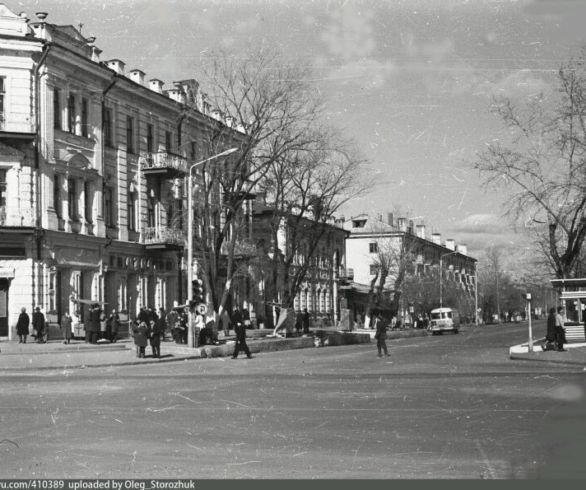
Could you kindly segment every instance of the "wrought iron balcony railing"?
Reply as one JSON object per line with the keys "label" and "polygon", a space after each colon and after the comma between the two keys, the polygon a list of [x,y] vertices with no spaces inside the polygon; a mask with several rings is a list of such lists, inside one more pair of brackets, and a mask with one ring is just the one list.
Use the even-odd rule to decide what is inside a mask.
{"label": "wrought iron balcony railing", "polygon": [[139,161],[140,167],[142,171],[147,171],[160,172],[171,171],[184,173],[188,173],[188,166],[187,159],[182,156],[167,152],[158,152],[154,153],[146,152],[140,153]]}
{"label": "wrought iron balcony railing", "polygon": [[185,234],[183,230],[178,228],[166,227],[161,226],[157,227],[147,227],[143,228],[141,242],[145,245],[166,245],[183,246],[185,242]]}

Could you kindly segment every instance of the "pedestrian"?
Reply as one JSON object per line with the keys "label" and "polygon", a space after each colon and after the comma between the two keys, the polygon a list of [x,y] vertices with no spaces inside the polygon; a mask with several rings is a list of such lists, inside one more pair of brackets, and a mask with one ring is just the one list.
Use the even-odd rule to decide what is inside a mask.
{"label": "pedestrian", "polygon": [[85,338],[85,342],[90,344],[91,340],[91,331],[92,329],[91,324],[92,320],[91,318],[92,306],[90,305],[84,315],[84,322]]}
{"label": "pedestrian", "polygon": [[99,318],[100,330],[99,338],[104,339],[109,339],[108,330],[108,324],[107,317],[105,311],[100,308],[100,314]]}
{"label": "pedestrian", "polygon": [[146,322],[136,322],[133,331],[134,341],[136,348],[136,356],[139,358],[145,358],[145,349],[148,343],[148,328]]}
{"label": "pedestrian", "polygon": [[549,350],[553,350],[555,345],[555,349],[557,350],[556,339],[557,341],[556,330],[556,310],[553,306],[549,311],[549,314],[547,318],[547,330],[545,339],[546,341],[542,346],[543,351]]}
{"label": "pedestrian", "polygon": [[304,334],[308,334],[310,333],[309,329],[310,323],[310,316],[306,307],[303,312],[302,318],[303,332]]}
{"label": "pedestrian", "polygon": [[246,342],[246,329],[243,324],[240,322],[235,325],[236,340],[235,347],[233,354],[232,359],[236,359],[241,349],[244,351],[248,358],[252,358],[252,356]]}
{"label": "pedestrian", "polygon": [[45,318],[39,307],[36,307],[33,316],[32,320],[33,328],[36,332],[37,339],[37,343],[45,343],[44,337],[45,323]]}
{"label": "pedestrian", "polygon": [[177,322],[178,320],[178,315],[176,310],[172,308],[166,315],[165,319],[166,323],[166,329],[170,332],[173,339],[175,339],[175,335],[174,337]]}
{"label": "pedestrian", "polygon": [[296,316],[295,327],[297,335],[300,336],[301,334],[302,329],[303,325],[303,316],[301,311],[299,311]]}
{"label": "pedestrian", "polygon": [[29,333],[30,319],[26,312],[26,308],[22,307],[16,326],[17,334],[19,337],[19,343],[26,343],[26,340]]}
{"label": "pedestrian", "polygon": [[68,311],[65,311],[62,316],[61,319],[60,327],[63,331],[64,344],[69,344],[72,334],[72,319]]}
{"label": "pedestrian", "polygon": [[383,351],[386,357],[390,356],[388,352],[386,343],[387,333],[387,325],[384,319],[379,315],[375,315],[375,324],[374,326],[376,330],[375,337],[377,341],[378,358],[382,358],[382,353]]}
{"label": "pedestrian", "polygon": [[156,358],[160,358],[160,353],[161,337],[164,333],[163,323],[162,325],[163,320],[159,319],[158,320],[152,319],[149,326],[149,340],[151,347],[152,353],[152,357]]}
{"label": "pedestrian", "polygon": [[100,331],[100,322],[101,310],[99,304],[95,303],[92,307],[90,311],[90,333],[89,342],[92,344],[97,344],[98,338]]}
{"label": "pedestrian", "polygon": [[111,343],[115,343],[117,341],[120,324],[120,318],[116,310],[117,309],[113,309],[108,319],[108,323],[107,330],[109,333],[109,339]]}
{"label": "pedestrian", "polygon": [[555,317],[555,331],[557,350],[561,352],[566,351],[563,347],[566,342],[563,313],[565,309],[561,306],[557,308],[557,313]]}

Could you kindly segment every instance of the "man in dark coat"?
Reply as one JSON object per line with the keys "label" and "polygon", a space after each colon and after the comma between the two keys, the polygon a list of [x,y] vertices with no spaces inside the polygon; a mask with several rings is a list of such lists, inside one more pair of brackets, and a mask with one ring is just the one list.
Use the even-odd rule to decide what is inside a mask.
{"label": "man in dark coat", "polygon": [[151,319],[149,326],[149,339],[152,351],[152,356],[156,358],[160,358],[160,352],[161,338],[164,334],[163,320],[159,319],[157,320]]}
{"label": "man in dark coat", "polygon": [[242,322],[238,322],[235,326],[236,339],[235,348],[232,359],[237,359],[240,350],[245,350],[244,351],[248,358],[252,358],[251,354],[246,342],[246,329]]}
{"label": "man in dark coat", "polygon": [[307,308],[305,308],[302,315],[302,319],[303,331],[304,334],[308,334],[310,333],[309,329],[310,321],[310,316],[308,312]]}
{"label": "man in dark coat", "polygon": [[97,343],[100,330],[100,324],[101,310],[98,304],[94,304],[90,312],[90,343],[95,344]]}
{"label": "man in dark coat", "polygon": [[45,318],[43,314],[40,310],[40,307],[36,307],[33,316],[32,321],[33,327],[36,331],[37,339],[37,343],[44,343]]}
{"label": "man in dark coat", "polygon": [[19,337],[19,343],[26,343],[26,339],[29,333],[30,319],[26,312],[26,308],[23,307],[19,316],[16,327],[17,333]]}

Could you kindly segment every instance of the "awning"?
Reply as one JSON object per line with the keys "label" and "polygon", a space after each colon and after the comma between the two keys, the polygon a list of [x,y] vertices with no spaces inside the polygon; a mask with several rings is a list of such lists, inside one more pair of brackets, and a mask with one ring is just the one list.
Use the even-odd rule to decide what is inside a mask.
{"label": "awning", "polygon": [[76,298],[70,298],[71,301],[82,304],[92,305],[96,304],[101,305],[105,305],[109,303],[105,302],[96,300],[92,300]]}

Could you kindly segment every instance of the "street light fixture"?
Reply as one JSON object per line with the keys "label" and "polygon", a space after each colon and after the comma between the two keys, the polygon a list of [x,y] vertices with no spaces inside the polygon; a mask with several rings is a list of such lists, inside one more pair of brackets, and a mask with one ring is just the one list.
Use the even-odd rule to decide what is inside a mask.
{"label": "street light fixture", "polygon": [[[188,187],[188,232],[187,268],[188,290],[188,303],[193,300],[193,292],[192,288],[193,276],[193,196],[193,184],[192,171],[199,166],[212,160],[229,155],[239,150],[235,147],[192,164],[189,168]],[[188,331],[188,345],[192,347],[194,346],[194,329],[193,322],[190,320]]]}

